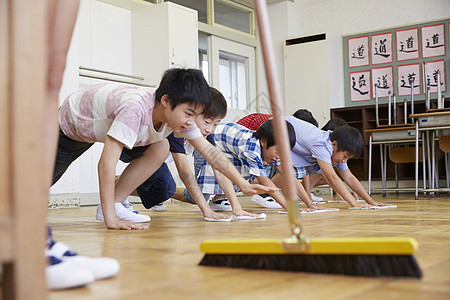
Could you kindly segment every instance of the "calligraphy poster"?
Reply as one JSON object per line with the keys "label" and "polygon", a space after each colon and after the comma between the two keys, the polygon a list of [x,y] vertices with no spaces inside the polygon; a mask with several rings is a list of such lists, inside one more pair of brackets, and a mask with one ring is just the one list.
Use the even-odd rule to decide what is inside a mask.
{"label": "calligraphy poster", "polygon": [[372,63],[373,65],[378,64],[388,63],[392,63],[392,34],[391,32],[387,33],[375,34],[371,36],[371,51]]}
{"label": "calligraphy poster", "polygon": [[418,27],[414,28],[396,31],[396,35],[397,57],[397,61],[401,61],[415,59],[419,59],[419,46],[418,31]]}
{"label": "calligraphy poster", "polygon": [[[440,80],[441,92],[445,92],[446,90],[445,79],[445,71],[444,60],[442,59],[443,60],[433,61],[428,61],[426,67],[426,72],[424,80],[426,80],[426,84],[430,87],[430,92],[433,93],[437,93],[438,88],[438,70],[439,72]],[[425,81],[424,83],[424,88],[425,86]]]}
{"label": "calligraphy poster", "polygon": [[420,84],[421,80],[420,71],[420,63],[415,63],[413,64],[399,65],[397,70],[398,78],[398,96],[404,96],[411,95],[411,91],[413,88],[414,95],[418,95],[421,93]]}
{"label": "calligraphy poster", "polygon": [[445,55],[445,40],[444,27],[444,23],[439,24],[431,25],[421,27],[422,39],[422,54],[423,58],[427,58],[432,57],[441,56]]}
{"label": "calligraphy poster", "polygon": [[350,88],[351,102],[371,100],[371,90],[370,73],[370,69],[365,71],[353,72],[350,73]]}
{"label": "calligraphy poster", "polygon": [[369,46],[368,39],[369,41],[368,34],[364,36],[356,37],[348,39],[348,45],[349,63],[349,67],[354,67],[365,66],[369,65]]}
{"label": "calligraphy poster", "polygon": [[373,98],[375,98],[375,87],[377,87],[377,94],[379,98],[382,97],[387,97],[389,92],[393,95],[393,70],[392,66],[387,66],[389,67],[372,68],[372,78],[373,94]]}

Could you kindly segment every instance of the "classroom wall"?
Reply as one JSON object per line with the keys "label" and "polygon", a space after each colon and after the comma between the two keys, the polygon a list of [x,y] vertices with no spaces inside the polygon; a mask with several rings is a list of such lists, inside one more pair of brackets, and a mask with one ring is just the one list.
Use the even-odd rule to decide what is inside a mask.
{"label": "classroom wall", "polygon": [[[60,105],[66,97],[75,91],[99,83],[104,83],[104,81],[79,76],[79,66],[89,67],[132,75],[131,52],[131,11],[126,9],[95,0],[81,0],[77,20],[68,55],[64,78],[59,97]],[[82,202],[98,201],[97,194],[99,189],[98,182],[97,163],[104,145],[96,142],[91,148],[72,164],[67,171],[61,178],[50,190],[50,194],[77,194]],[[119,163],[117,168],[119,174],[124,167],[124,163]]]}
{"label": "classroom wall", "polygon": [[[295,37],[306,36],[326,32],[329,49],[329,95],[330,107],[344,107],[343,77],[342,36],[363,32],[447,18],[450,16],[450,0],[388,0],[368,1],[346,0],[294,0],[269,5],[269,15],[272,27],[275,50],[280,77],[281,86],[284,86],[283,71],[283,56],[282,51],[284,40]],[[260,91],[266,90],[263,68],[259,68],[259,75]]]}

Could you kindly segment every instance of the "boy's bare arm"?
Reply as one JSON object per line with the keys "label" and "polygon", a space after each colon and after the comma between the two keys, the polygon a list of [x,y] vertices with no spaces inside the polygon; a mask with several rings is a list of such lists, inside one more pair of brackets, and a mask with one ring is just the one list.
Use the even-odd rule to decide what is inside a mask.
{"label": "boy's bare arm", "polygon": [[243,210],[237,197],[232,183],[230,180],[218,171],[214,169],[215,178],[225,194],[231,205],[233,210],[233,214],[237,216],[248,216],[255,217],[258,215],[250,213]]}
{"label": "boy's bare arm", "polygon": [[108,136],[105,143],[98,165],[99,184],[100,192],[100,198],[106,226],[110,229],[141,229],[148,228],[148,226],[143,224],[124,221],[121,220],[116,217],[115,206],[115,176],[116,166],[122,151],[123,144],[116,140]]}
{"label": "boy's bare arm", "polygon": [[213,212],[207,203],[199,187],[195,177],[189,165],[188,160],[186,154],[180,153],[172,153],[172,156],[179,174],[180,178],[186,187],[189,193],[200,209],[205,217],[216,219],[224,219],[229,217],[223,214]]}
{"label": "boy's bare arm", "polygon": [[366,191],[365,189],[360,182],[352,173],[349,168],[345,170],[341,171],[342,170],[339,171],[340,175],[347,185],[370,205],[382,206],[389,205],[384,203],[374,201],[371,197]]}
{"label": "boy's bare arm", "polygon": [[277,189],[272,186],[271,187],[257,184],[251,184],[240,175],[240,174],[226,156],[219,150],[210,143],[203,137],[200,137],[189,141],[201,155],[205,158],[207,162],[211,164],[213,168],[219,171],[239,187],[242,192],[247,195],[251,195],[263,193],[269,193],[273,192]]}
{"label": "boy's bare arm", "polygon": [[310,175],[307,175],[302,178],[302,184],[306,192],[310,194],[311,192],[311,184]]}
{"label": "boy's bare arm", "polygon": [[353,207],[367,207],[371,205],[365,204],[360,204],[356,202],[356,200],[346,187],[343,182],[336,173],[334,169],[330,163],[321,160],[317,160],[318,163],[321,169],[323,174],[326,178],[329,184],[335,192],[339,194],[346,201]]}
{"label": "boy's bare arm", "polygon": [[[301,200],[305,203],[308,208],[313,209],[322,209],[322,208],[316,205],[314,205],[310,196],[310,193],[307,193],[304,187],[300,181],[296,179],[295,181],[297,194]],[[275,177],[279,177],[278,181],[284,182],[281,168],[277,166],[278,173],[277,173],[272,180],[276,179]],[[277,186],[279,186],[278,183]]]}

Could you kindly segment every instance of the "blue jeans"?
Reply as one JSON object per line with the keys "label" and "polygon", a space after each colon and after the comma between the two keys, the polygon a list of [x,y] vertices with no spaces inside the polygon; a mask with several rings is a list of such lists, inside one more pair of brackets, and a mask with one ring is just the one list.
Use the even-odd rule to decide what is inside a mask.
{"label": "blue jeans", "polygon": [[[155,205],[163,202],[171,197],[176,192],[176,184],[166,164],[164,162],[156,172],[136,189],[144,206],[148,209]],[[53,180],[53,184],[55,184],[65,172],[70,165],[75,160],[91,147],[93,143],[82,142],[73,140],[69,138],[61,131],[60,132],[57,154],[54,171]],[[120,160],[126,163],[128,163],[141,156],[150,145],[149,146],[137,147],[131,149],[123,148]]]}
{"label": "blue jeans", "polygon": [[[176,184],[166,163],[164,161],[158,170],[156,170],[155,173],[138,187],[137,191],[144,207],[148,209],[169,199],[176,192]],[[126,163],[130,162],[134,159],[139,158],[149,146],[144,146],[142,147],[136,147],[132,149],[124,148],[121,155],[120,160]]]}

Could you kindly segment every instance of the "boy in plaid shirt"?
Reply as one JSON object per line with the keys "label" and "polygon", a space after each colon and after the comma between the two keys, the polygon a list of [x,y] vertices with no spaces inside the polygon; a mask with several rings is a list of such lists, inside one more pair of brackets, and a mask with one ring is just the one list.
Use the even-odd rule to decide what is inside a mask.
{"label": "boy in plaid shirt", "polygon": [[[255,131],[250,130],[240,125],[233,123],[220,124],[216,129],[214,135],[214,140],[218,149],[222,151],[240,173],[242,177],[251,182],[256,179],[259,184],[270,187],[276,187],[269,177],[273,174],[268,174],[263,162],[273,166],[279,166],[279,161],[277,147],[274,141],[274,136],[272,124],[272,120],[268,120]],[[207,194],[223,195],[224,192],[229,193],[227,189],[233,186],[226,187],[219,185],[215,178],[213,168],[205,161],[202,166],[197,181],[202,193]],[[269,194],[284,208],[287,209],[285,197],[278,190]],[[292,125],[287,123],[288,131],[291,146],[295,145],[295,133]],[[216,170],[216,176],[222,176],[218,173]],[[236,186],[234,190],[238,190]]]}

